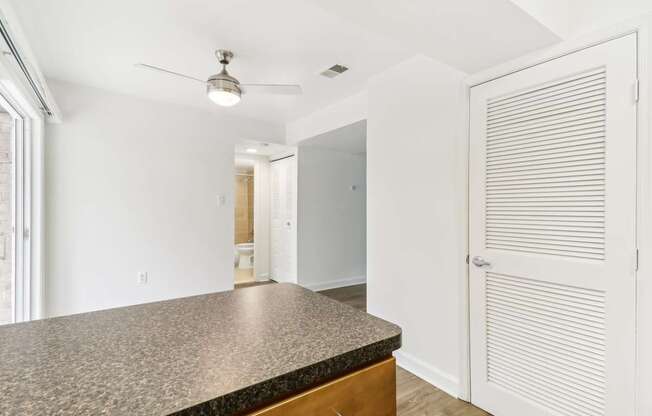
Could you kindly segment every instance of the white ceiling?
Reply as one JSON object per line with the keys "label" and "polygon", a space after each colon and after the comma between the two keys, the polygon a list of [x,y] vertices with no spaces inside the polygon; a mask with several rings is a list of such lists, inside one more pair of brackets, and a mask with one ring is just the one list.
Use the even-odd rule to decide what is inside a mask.
{"label": "white ceiling", "polygon": [[[421,52],[468,72],[495,64],[554,42],[557,38],[537,21],[508,0],[413,0],[398,3],[387,0],[204,0],[10,0],[46,77],[83,84],[147,98],[197,107],[212,112],[225,113],[277,122],[293,120],[363,90],[369,77]],[[236,57],[230,68],[231,73],[244,82],[301,83],[305,94],[300,97],[247,95],[235,108],[220,108],[209,101],[201,84],[135,68],[134,63],[143,62],[204,78],[219,71],[214,52],[218,47],[235,50]],[[350,66],[349,71],[335,79],[323,78],[318,73],[336,63]]]}
{"label": "white ceiling", "polygon": [[400,41],[406,46],[467,73],[473,73],[555,43],[561,40],[558,36],[511,0],[413,0],[398,2],[394,0],[375,0],[363,1],[341,0],[309,0],[323,8],[372,31]]}
{"label": "white ceiling", "polygon": [[[283,145],[274,143],[260,142],[249,140],[245,140],[235,145],[235,153],[237,157],[264,157],[271,158],[282,157],[296,152],[296,147]],[[254,153],[247,152],[248,149],[256,149]]]}
{"label": "white ceiling", "polygon": [[313,147],[355,154],[361,154],[366,153],[366,119],[328,132],[327,132],[300,142],[300,147]]}
{"label": "white ceiling", "polygon": [[[369,77],[410,56],[411,52],[402,49],[397,42],[349,23],[309,2],[300,0],[80,0],[13,0],[12,4],[46,77],[74,82],[134,95],[193,106],[216,112],[225,112],[272,121],[287,121],[299,117],[363,89]],[[305,91],[302,97],[248,95],[234,108],[221,108],[208,101],[203,86],[194,82],[135,68],[134,63],[142,62],[169,68],[201,78],[207,78],[219,70],[213,51],[219,48],[231,48],[237,56],[229,67],[231,73],[243,82],[300,83]],[[347,65],[351,69],[336,79],[328,79],[317,74],[336,63]]]}

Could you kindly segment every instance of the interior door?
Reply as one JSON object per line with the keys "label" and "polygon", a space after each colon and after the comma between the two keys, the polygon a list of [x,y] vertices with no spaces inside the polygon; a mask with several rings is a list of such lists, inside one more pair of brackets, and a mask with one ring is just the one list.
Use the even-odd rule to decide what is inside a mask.
{"label": "interior door", "polygon": [[636,36],[632,34],[500,78],[471,89],[470,160],[470,257],[471,376],[472,402],[498,416],[562,416],[634,415],[635,337],[636,79]]}
{"label": "interior door", "polygon": [[296,219],[296,160],[293,156],[271,162],[271,246],[270,271],[272,279],[279,282],[296,282],[296,229],[295,225]]}

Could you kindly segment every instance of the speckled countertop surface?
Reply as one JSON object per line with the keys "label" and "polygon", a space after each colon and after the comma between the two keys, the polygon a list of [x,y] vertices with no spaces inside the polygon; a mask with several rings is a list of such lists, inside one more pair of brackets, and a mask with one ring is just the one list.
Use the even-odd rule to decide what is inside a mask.
{"label": "speckled countertop surface", "polygon": [[277,284],[127,307],[0,327],[0,415],[232,415],[272,401],[386,356],[400,347],[401,330],[397,326],[295,285]]}

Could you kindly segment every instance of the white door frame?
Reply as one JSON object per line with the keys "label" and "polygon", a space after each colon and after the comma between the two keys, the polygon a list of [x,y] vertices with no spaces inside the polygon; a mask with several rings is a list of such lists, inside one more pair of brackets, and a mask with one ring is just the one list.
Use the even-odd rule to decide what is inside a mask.
{"label": "white door frame", "polygon": [[21,91],[10,82],[6,83],[0,82],[0,107],[11,115],[15,124],[12,151],[14,162],[14,179],[12,200],[14,213],[13,224],[12,247],[14,287],[19,289],[13,296],[13,314],[15,322],[44,318],[44,279],[42,273],[42,238],[43,214],[42,207],[43,185],[43,145],[44,123],[43,118]]}
{"label": "white door frame", "polygon": [[[652,212],[652,182],[650,165],[652,161],[652,139],[650,135],[650,90],[652,86],[649,79],[651,74],[648,61],[652,55],[652,40],[650,30],[652,26],[652,15],[644,17],[632,20],[608,29],[563,42],[542,52],[537,52],[470,76],[465,79],[461,93],[461,101],[464,109],[460,123],[460,143],[458,181],[459,189],[467,189],[461,195],[458,204],[461,212],[466,214],[460,232],[466,236],[460,248],[461,258],[469,254],[469,213],[468,204],[469,198],[470,110],[470,91],[472,87],[587,48],[633,33],[637,34],[638,75],[639,79],[639,98],[637,112],[637,242],[640,259],[652,259],[652,216],[645,216],[645,212]],[[458,398],[471,402],[470,352],[469,293],[469,270],[467,265],[460,279],[459,289],[460,303],[460,320],[459,389]],[[652,284],[652,262],[640,261],[637,274],[637,299],[640,299],[643,283]],[[651,305],[645,311],[643,302],[637,300],[637,327],[652,326]],[[642,385],[637,356],[637,406],[639,410],[645,397],[642,390],[651,387]],[[637,330],[637,355],[647,346],[642,345]],[[652,296],[652,287],[648,291]],[[652,402],[644,404],[650,406]]]}
{"label": "white door frame", "polygon": [[23,250],[28,254],[30,261],[24,265],[24,272],[29,275],[28,292],[29,300],[25,302],[22,317],[25,320],[41,319],[47,316],[45,297],[46,276],[44,271],[45,257],[45,240],[44,189],[45,185],[44,160],[45,156],[44,141],[46,123],[61,123],[62,119],[60,111],[46,82],[11,5],[7,0],[0,0],[0,19],[9,28],[10,34],[24,58],[29,62],[31,75],[35,77],[51,111],[49,116],[44,115],[39,101],[13,56],[0,54],[0,93],[23,120],[23,133],[25,156],[25,177],[27,196],[24,207],[29,225],[28,238],[23,240]]}
{"label": "white door frame", "polygon": [[21,267],[14,270],[17,279],[22,278],[24,283],[22,300],[16,305],[20,309],[14,311],[17,321],[25,321],[44,318],[47,314],[45,308],[45,279],[43,270],[44,258],[44,210],[44,144],[45,118],[34,98],[21,82],[19,77],[9,68],[4,58],[0,57],[0,100],[4,109],[10,113],[15,119],[19,119],[18,126],[22,128],[19,134],[22,142],[21,159],[23,166],[22,189],[24,196],[16,222],[15,240],[18,245],[12,255],[23,256],[26,261],[22,261]]}

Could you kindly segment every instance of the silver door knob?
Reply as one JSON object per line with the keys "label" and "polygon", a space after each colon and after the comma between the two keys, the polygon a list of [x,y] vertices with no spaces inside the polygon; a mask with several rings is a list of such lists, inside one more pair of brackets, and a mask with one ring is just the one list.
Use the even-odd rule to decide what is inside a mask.
{"label": "silver door knob", "polygon": [[476,266],[482,268],[487,268],[491,266],[491,263],[483,258],[479,256],[474,256],[472,259],[472,263]]}

